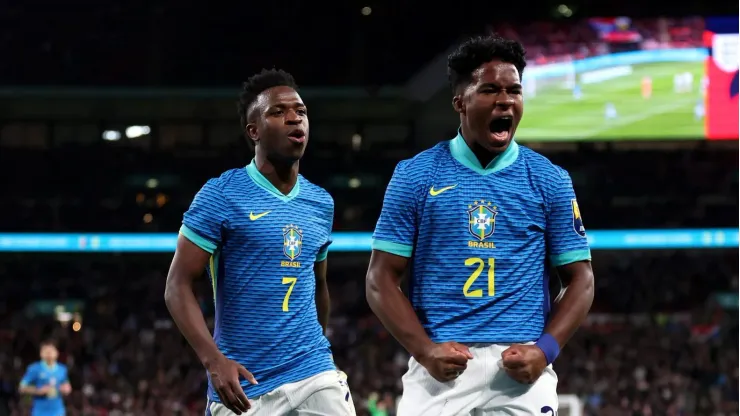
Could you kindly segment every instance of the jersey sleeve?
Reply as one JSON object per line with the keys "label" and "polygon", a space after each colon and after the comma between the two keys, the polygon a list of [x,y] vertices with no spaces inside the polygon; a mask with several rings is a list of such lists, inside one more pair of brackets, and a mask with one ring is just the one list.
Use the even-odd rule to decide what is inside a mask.
{"label": "jersey sleeve", "polygon": [[59,384],[62,384],[69,383],[68,370],[69,369],[65,366],[62,366],[60,372],[61,376],[60,374]]}
{"label": "jersey sleeve", "polygon": [[316,257],[315,262],[320,262],[326,260],[328,253],[328,249],[333,241],[332,236],[333,223],[334,213],[334,203],[333,198],[329,197],[331,201],[330,209],[328,210],[326,219],[328,226],[327,234],[327,238],[325,242],[321,247]]}
{"label": "jersey sleeve", "polygon": [[20,382],[20,386],[26,386],[35,385],[37,377],[37,365],[28,365],[27,369]]}
{"label": "jersey sleeve", "polygon": [[183,221],[180,231],[182,235],[205,251],[212,254],[222,242],[222,231],[228,222],[228,205],[221,188],[218,179],[211,179],[202,187],[193,200],[188,211],[184,214]]}
{"label": "jersey sleeve", "polygon": [[403,161],[396,166],[391,180],[386,190],[382,210],[373,235],[372,244],[372,249],[386,252],[407,258],[412,256],[417,228],[417,187],[413,175],[408,172],[410,161]]}
{"label": "jersey sleeve", "polygon": [[557,167],[557,174],[554,180],[549,181],[547,192],[548,199],[547,208],[546,240],[550,263],[554,266],[560,266],[580,261],[591,260],[591,254],[582,218],[570,176],[565,170]]}

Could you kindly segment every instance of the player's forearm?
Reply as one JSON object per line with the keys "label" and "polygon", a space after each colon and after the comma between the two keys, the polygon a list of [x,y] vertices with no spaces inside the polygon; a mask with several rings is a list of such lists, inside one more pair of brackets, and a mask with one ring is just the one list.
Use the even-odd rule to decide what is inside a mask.
{"label": "player's forearm", "polygon": [[327,330],[330,314],[331,305],[329,292],[327,282],[319,280],[317,281],[316,294],[316,304],[318,319],[325,335]]}
{"label": "player's forearm", "polygon": [[208,368],[210,362],[221,353],[220,352],[210,333],[197,300],[194,295],[191,285],[179,284],[173,284],[168,282],[165,292],[165,301],[168,309],[173,319],[183,335],[189,343],[204,366]]}
{"label": "player's forearm", "polygon": [[34,386],[27,385],[25,386],[21,386],[18,391],[22,394],[31,395],[35,396],[41,394],[39,389],[38,388]]}
{"label": "player's forearm", "polygon": [[546,327],[545,332],[553,336],[561,348],[562,348],[575,333],[586,318],[592,304],[594,296],[594,281],[593,274],[589,264],[589,268],[584,268],[573,274],[568,285],[565,293],[561,299],[554,305],[552,315],[550,321]]}
{"label": "player's forearm", "polygon": [[368,273],[366,285],[366,297],[370,307],[385,327],[394,337],[410,354],[416,358],[420,357],[424,352],[428,348],[433,344],[420,323],[416,314],[407,298],[397,285],[392,283],[392,279],[384,278],[372,270]]}

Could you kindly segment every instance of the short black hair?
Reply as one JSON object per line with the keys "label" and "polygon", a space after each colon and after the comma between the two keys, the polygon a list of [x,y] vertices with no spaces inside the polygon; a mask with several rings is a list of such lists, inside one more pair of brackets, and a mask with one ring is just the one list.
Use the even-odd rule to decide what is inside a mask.
{"label": "short black hair", "polygon": [[[249,78],[243,85],[237,104],[237,109],[240,119],[241,127],[244,132],[246,138],[246,127],[248,120],[248,112],[250,107],[261,93],[271,88],[279,86],[286,86],[292,88],[297,91],[298,88],[293,76],[282,69],[265,69]],[[252,140],[247,140],[252,147]]]}
{"label": "short black hair", "polygon": [[40,349],[42,349],[45,347],[50,346],[56,348],[57,348],[57,345],[55,341],[51,339],[45,339],[47,340],[43,340],[40,344]]}
{"label": "short black hair", "polygon": [[460,44],[448,57],[448,79],[454,94],[460,86],[469,84],[472,80],[472,73],[483,64],[495,60],[513,64],[519,72],[521,78],[526,64],[525,57],[526,53],[522,44],[517,41],[503,38],[497,35],[486,35],[473,37]]}

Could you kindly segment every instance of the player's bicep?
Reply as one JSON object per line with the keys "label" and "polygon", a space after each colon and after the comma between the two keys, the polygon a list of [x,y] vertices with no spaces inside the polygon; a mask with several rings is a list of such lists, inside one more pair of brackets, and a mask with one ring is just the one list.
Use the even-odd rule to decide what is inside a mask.
{"label": "player's bicep", "polygon": [[188,210],[184,215],[180,234],[205,251],[213,253],[222,242],[222,231],[228,219],[228,204],[216,179],[210,179],[201,189],[194,198]]}
{"label": "player's bicep", "polygon": [[316,261],[314,264],[314,273],[317,281],[321,282],[325,282],[327,277],[328,262],[325,257],[323,261]]}
{"label": "player's bicep", "polygon": [[593,273],[592,266],[590,261],[576,261],[557,267],[557,272],[563,287],[565,289],[575,280],[581,279],[593,281]]}
{"label": "player's bicep", "polygon": [[409,259],[406,257],[397,255],[386,251],[373,249],[372,252],[366,280],[368,288],[376,287],[385,284],[392,284],[399,287],[408,265]]}
{"label": "player's bicep", "polygon": [[559,169],[559,175],[548,185],[547,222],[546,231],[547,247],[551,264],[556,267],[580,261],[591,261],[591,255],[583,220],[570,177],[564,170]]}
{"label": "player's bicep", "polygon": [[181,233],[178,237],[176,249],[167,277],[167,286],[181,284],[188,284],[202,275],[211,258],[212,254],[197,245]]}
{"label": "player's bicep", "polygon": [[404,257],[411,257],[414,246],[414,241],[417,229],[417,194],[416,177],[406,172],[407,162],[401,162],[396,168],[392,178],[386,190],[382,210],[373,235],[372,249]]}
{"label": "player's bicep", "polygon": [[34,385],[36,381],[36,372],[34,368],[35,367],[28,367],[20,382],[20,386],[23,387]]}

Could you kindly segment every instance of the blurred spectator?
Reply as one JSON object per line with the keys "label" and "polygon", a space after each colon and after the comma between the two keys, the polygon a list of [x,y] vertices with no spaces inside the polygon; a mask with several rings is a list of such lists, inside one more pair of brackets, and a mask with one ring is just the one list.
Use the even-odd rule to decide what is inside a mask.
{"label": "blurred spectator", "polygon": [[[74,392],[68,401],[69,415],[120,416],[203,415],[205,403],[205,371],[169,319],[161,298],[169,258],[158,255],[95,256],[59,257],[51,255],[31,262],[29,256],[5,256],[0,276],[10,283],[0,326],[0,414],[8,407],[11,415],[23,415],[29,403],[18,397],[15,389],[26,365],[36,359],[38,342],[50,335],[60,340],[61,360],[69,366]],[[594,264],[598,285],[594,310],[587,323],[570,342],[555,365],[560,380],[559,393],[577,395],[585,404],[586,415],[736,415],[738,403],[738,324],[735,310],[728,313],[714,298],[715,292],[736,291],[738,258],[737,251],[713,250],[707,251],[595,252]],[[370,312],[364,301],[363,278],[367,256],[353,254],[341,261],[351,266],[330,266],[333,312],[329,335],[338,367],[346,372],[360,415],[394,416],[408,357]],[[84,299],[80,332],[75,332],[69,322],[63,325],[31,306],[42,299],[56,299],[58,304]],[[203,279],[197,293],[206,316],[213,317],[208,284]]]}

